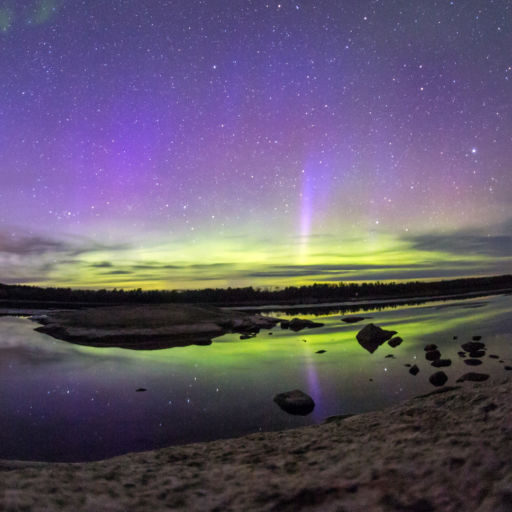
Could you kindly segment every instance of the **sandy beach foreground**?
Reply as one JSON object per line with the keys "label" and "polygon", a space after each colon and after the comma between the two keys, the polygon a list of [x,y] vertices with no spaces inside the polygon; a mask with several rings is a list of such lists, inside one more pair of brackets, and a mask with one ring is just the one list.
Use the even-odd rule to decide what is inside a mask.
{"label": "sandy beach foreground", "polygon": [[179,446],[148,452],[131,454],[93,463],[64,464],[0,461],[0,509],[8,511],[84,511],[237,510],[267,510],[378,511],[422,512],[439,511],[475,511],[504,512],[512,510],[512,400],[512,380],[479,383],[465,382],[457,387],[445,388],[385,410],[332,420],[321,425],[280,432],[255,434],[235,439]]}

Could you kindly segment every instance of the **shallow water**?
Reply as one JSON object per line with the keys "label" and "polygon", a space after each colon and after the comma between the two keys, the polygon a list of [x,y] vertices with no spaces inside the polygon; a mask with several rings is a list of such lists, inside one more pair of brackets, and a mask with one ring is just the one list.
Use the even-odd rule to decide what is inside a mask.
{"label": "shallow water", "polygon": [[[275,430],[321,422],[330,415],[355,413],[378,409],[434,389],[427,378],[437,370],[444,370],[449,378],[447,385],[453,384],[460,375],[470,370],[505,377],[504,366],[512,364],[512,295],[502,295],[475,299],[439,302],[362,312],[368,320],[355,324],[343,324],[340,311],[323,312],[319,315],[297,315],[325,323],[325,327],[294,332],[277,327],[243,342],[234,334],[215,339],[212,345],[183,347],[152,351],[131,351],[126,349],[85,347],[57,340],[33,330],[36,325],[26,318],[0,317],[0,458],[61,461],[93,460],[137,450],[152,449],[173,444],[237,436],[262,430]],[[394,349],[383,343],[372,355],[358,344],[355,334],[368,322],[396,331],[405,341]],[[288,415],[271,400],[276,393],[298,388],[312,396],[316,404],[314,411],[306,417]],[[457,354],[461,345],[474,335],[481,335],[488,349],[481,366],[468,367]],[[444,357],[453,360],[449,368],[433,369],[424,357],[424,345],[437,343]],[[410,376],[406,363],[419,365],[420,374]],[[489,358],[488,354],[498,354],[504,362]],[[273,316],[291,317],[274,311]]]}

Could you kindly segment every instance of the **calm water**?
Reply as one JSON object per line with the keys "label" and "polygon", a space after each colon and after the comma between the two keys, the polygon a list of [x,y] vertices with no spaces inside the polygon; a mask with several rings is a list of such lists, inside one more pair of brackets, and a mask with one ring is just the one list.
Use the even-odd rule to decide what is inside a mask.
{"label": "calm water", "polygon": [[[277,327],[242,342],[236,334],[215,339],[211,346],[193,346],[154,351],[137,351],[84,347],[60,341],[34,331],[35,324],[24,318],[0,317],[0,458],[63,461],[94,460],[132,451],[151,449],[173,444],[235,436],[262,430],[274,430],[321,422],[330,415],[362,412],[381,408],[433,389],[427,378],[436,371],[424,358],[424,344],[437,343],[444,357],[453,359],[452,367],[442,369],[448,374],[450,385],[467,370],[505,376],[504,364],[512,364],[512,295],[366,311],[362,314],[373,318],[358,324],[347,325],[341,321],[342,312],[335,311],[318,315],[298,315],[326,323],[325,327],[296,333]],[[369,321],[398,332],[405,342],[394,349],[385,344],[371,354],[358,344],[355,335]],[[292,416],[282,411],[272,400],[274,394],[298,388],[312,395],[317,405],[312,413],[305,417]],[[478,334],[487,345],[488,354],[498,354],[506,363],[484,356],[482,365],[470,368],[457,356],[458,346]],[[415,377],[409,374],[405,363],[417,363],[421,372]],[[316,350],[326,350],[325,354],[316,354]],[[385,358],[394,353],[395,359]]]}

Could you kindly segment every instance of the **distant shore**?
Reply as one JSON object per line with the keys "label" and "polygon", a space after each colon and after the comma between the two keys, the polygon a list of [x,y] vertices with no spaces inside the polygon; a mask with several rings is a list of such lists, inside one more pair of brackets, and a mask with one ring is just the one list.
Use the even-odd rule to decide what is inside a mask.
{"label": "distant shore", "polygon": [[338,304],[355,305],[367,302],[387,302],[395,300],[466,296],[470,294],[487,294],[512,292],[512,275],[497,276],[430,281],[390,282],[385,283],[377,281],[356,283],[352,282],[321,283],[299,286],[289,286],[273,290],[255,287],[176,290],[157,290],[125,289],[101,290],[58,288],[44,288],[33,286],[0,284],[0,308],[11,308],[15,307],[60,309],[64,306],[68,309],[86,307],[147,304],[207,304],[219,307],[262,307],[275,306],[280,308],[304,304]]}
{"label": "distant shore", "polygon": [[[512,288],[498,288],[494,289],[447,294],[431,295],[415,295],[399,297],[375,297],[357,298],[341,301],[327,301],[321,302],[317,301],[307,302],[285,300],[281,301],[256,302],[214,303],[216,307],[255,312],[260,311],[278,311],[306,309],[316,310],[323,308],[339,308],[348,312],[358,310],[368,306],[374,307],[407,304],[419,304],[430,301],[439,301],[472,298],[512,293]],[[16,300],[0,299],[0,315],[20,315],[25,316],[36,315],[50,310],[65,310],[117,306],[136,306],[145,305],[145,303],[124,304],[120,303],[116,304],[105,302],[74,302],[52,301]],[[196,305],[203,305],[201,302]]]}
{"label": "distant shore", "polygon": [[98,510],[121,511],[173,510],[282,511],[309,510],[391,511],[456,512],[461,510],[479,512],[506,512],[512,504],[512,463],[509,455],[512,448],[512,402],[508,399],[512,393],[512,379],[477,384],[466,382],[459,386],[441,388],[437,391],[384,410],[331,420],[321,425],[285,431],[254,434],[239,438],[171,447],[154,451],[130,454],[99,462],[85,463],[51,463],[0,461],[0,507],[4,510],[56,510],[77,512]]}

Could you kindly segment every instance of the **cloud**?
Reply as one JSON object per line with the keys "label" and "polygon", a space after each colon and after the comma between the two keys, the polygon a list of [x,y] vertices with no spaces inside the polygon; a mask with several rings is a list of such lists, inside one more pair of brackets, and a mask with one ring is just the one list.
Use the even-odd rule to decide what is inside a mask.
{"label": "cloud", "polygon": [[53,252],[66,252],[68,248],[67,244],[63,242],[39,236],[14,236],[4,233],[0,233],[0,253],[16,254],[21,256]]}
{"label": "cloud", "polygon": [[130,245],[125,243],[111,244],[103,244],[87,238],[81,237],[73,237],[66,240],[52,238],[39,235],[23,234],[14,234],[6,232],[0,232],[0,253],[11,254],[22,256],[28,256],[52,253],[61,254],[67,254],[70,256],[75,256],[90,253],[106,251],[117,251],[130,249]]}
{"label": "cloud", "polygon": [[113,267],[113,264],[111,262],[105,261],[104,262],[92,263],[89,266],[92,268],[109,268]]}
{"label": "cloud", "polygon": [[413,249],[423,251],[444,252],[452,254],[468,256],[469,255],[479,255],[497,257],[512,257],[512,236],[508,235],[491,235],[460,233],[454,233],[450,234],[434,234],[412,235],[405,239],[411,244]]}

